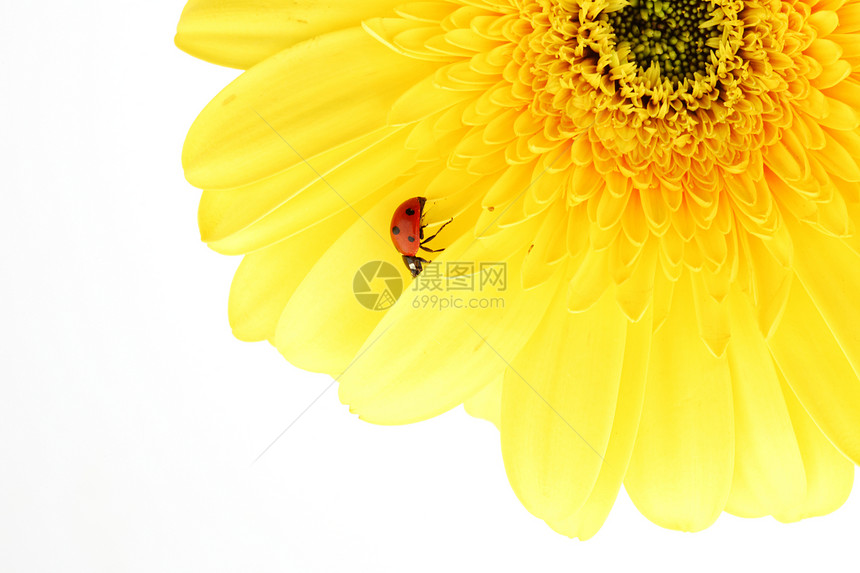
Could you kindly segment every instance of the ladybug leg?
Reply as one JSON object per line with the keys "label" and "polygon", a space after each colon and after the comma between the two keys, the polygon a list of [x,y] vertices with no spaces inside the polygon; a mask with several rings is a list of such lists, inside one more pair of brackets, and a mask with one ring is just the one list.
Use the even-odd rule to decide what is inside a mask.
{"label": "ladybug leg", "polygon": [[445,250],[444,248],[438,249],[430,249],[426,247],[422,244],[423,245],[419,245],[419,248],[424,251],[434,253],[441,252]]}
{"label": "ladybug leg", "polygon": [[[426,239],[423,239],[423,227],[422,230],[422,234],[421,238],[425,244],[430,241],[436,237],[445,227],[453,221],[453,217],[447,221],[440,227],[436,233]],[[431,252],[439,252],[437,251],[433,251],[429,249],[424,249]],[[442,250],[444,249],[439,249]]]}

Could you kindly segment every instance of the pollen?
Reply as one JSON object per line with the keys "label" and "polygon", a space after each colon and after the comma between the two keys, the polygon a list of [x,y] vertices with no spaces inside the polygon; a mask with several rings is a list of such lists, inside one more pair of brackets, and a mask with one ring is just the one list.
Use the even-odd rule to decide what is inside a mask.
{"label": "pollen", "polygon": [[631,59],[635,61],[641,72],[646,72],[653,64],[659,68],[663,76],[675,84],[685,79],[693,79],[696,73],[704,75],[712,54],[719,45],[721,31],[719,25],[723,15],[721,9],[709,3],[696,0],[630,0],[630,4],[619,10],[602,13],[597,19],[609,26],[619,46],[623,43],[627,44]]}

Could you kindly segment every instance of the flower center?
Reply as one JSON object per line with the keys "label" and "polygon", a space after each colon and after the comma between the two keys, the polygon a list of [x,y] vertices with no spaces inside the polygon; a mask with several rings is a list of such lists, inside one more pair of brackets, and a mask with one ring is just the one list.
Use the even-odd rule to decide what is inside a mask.
{"label": "flower center", "polygon": [[626,42],[631,58],[643,73],[653,65],[658,67],[662,76],[676,85],[686,79],[694,79],[696,73],[705,75],[707,64],[711,62],[711,55],[720,44],[722,11],[710,2],[699,0],[629,0],[629,4],[620,10],[603,13],[597,18],[610,26],[620,48]]}

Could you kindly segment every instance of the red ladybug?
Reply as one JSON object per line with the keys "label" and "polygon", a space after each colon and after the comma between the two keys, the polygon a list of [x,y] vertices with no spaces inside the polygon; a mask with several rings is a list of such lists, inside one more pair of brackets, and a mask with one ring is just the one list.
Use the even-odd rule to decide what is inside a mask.
{"label": "red ladybug", "polygon": [[425,197],[414,197],[405,201],[397,207],[393,215],[390,226],[391,239],[413,277],[417,277],[423,270],[422,263],[430,263],[425,259],[417,256],[419,249],[429,252],[440,252],[445,249],[429,249],[425,245],[439,234],[453,219],[449,220],[443,224],[435,234],[425,239],[424,237],[423,210],[426,201]]}

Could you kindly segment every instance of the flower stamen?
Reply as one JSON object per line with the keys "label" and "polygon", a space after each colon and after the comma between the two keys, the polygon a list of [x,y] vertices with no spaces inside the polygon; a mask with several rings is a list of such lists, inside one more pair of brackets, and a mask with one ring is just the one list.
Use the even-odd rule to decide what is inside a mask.
{"label": "flower stamen", "polygon": [[704,75],[712,54],[719,45],[721,31],[719,25],[723,11],[712,3],[695,0],[630,0],[630,4],[613,12],[604,12],[597,18],[608,25],[615,36],[618,44],[627,43],[631,58],[643,73],[654,64],[660,69],[662,75],[676,85],[685,78],[692,79],[696,72]]}

